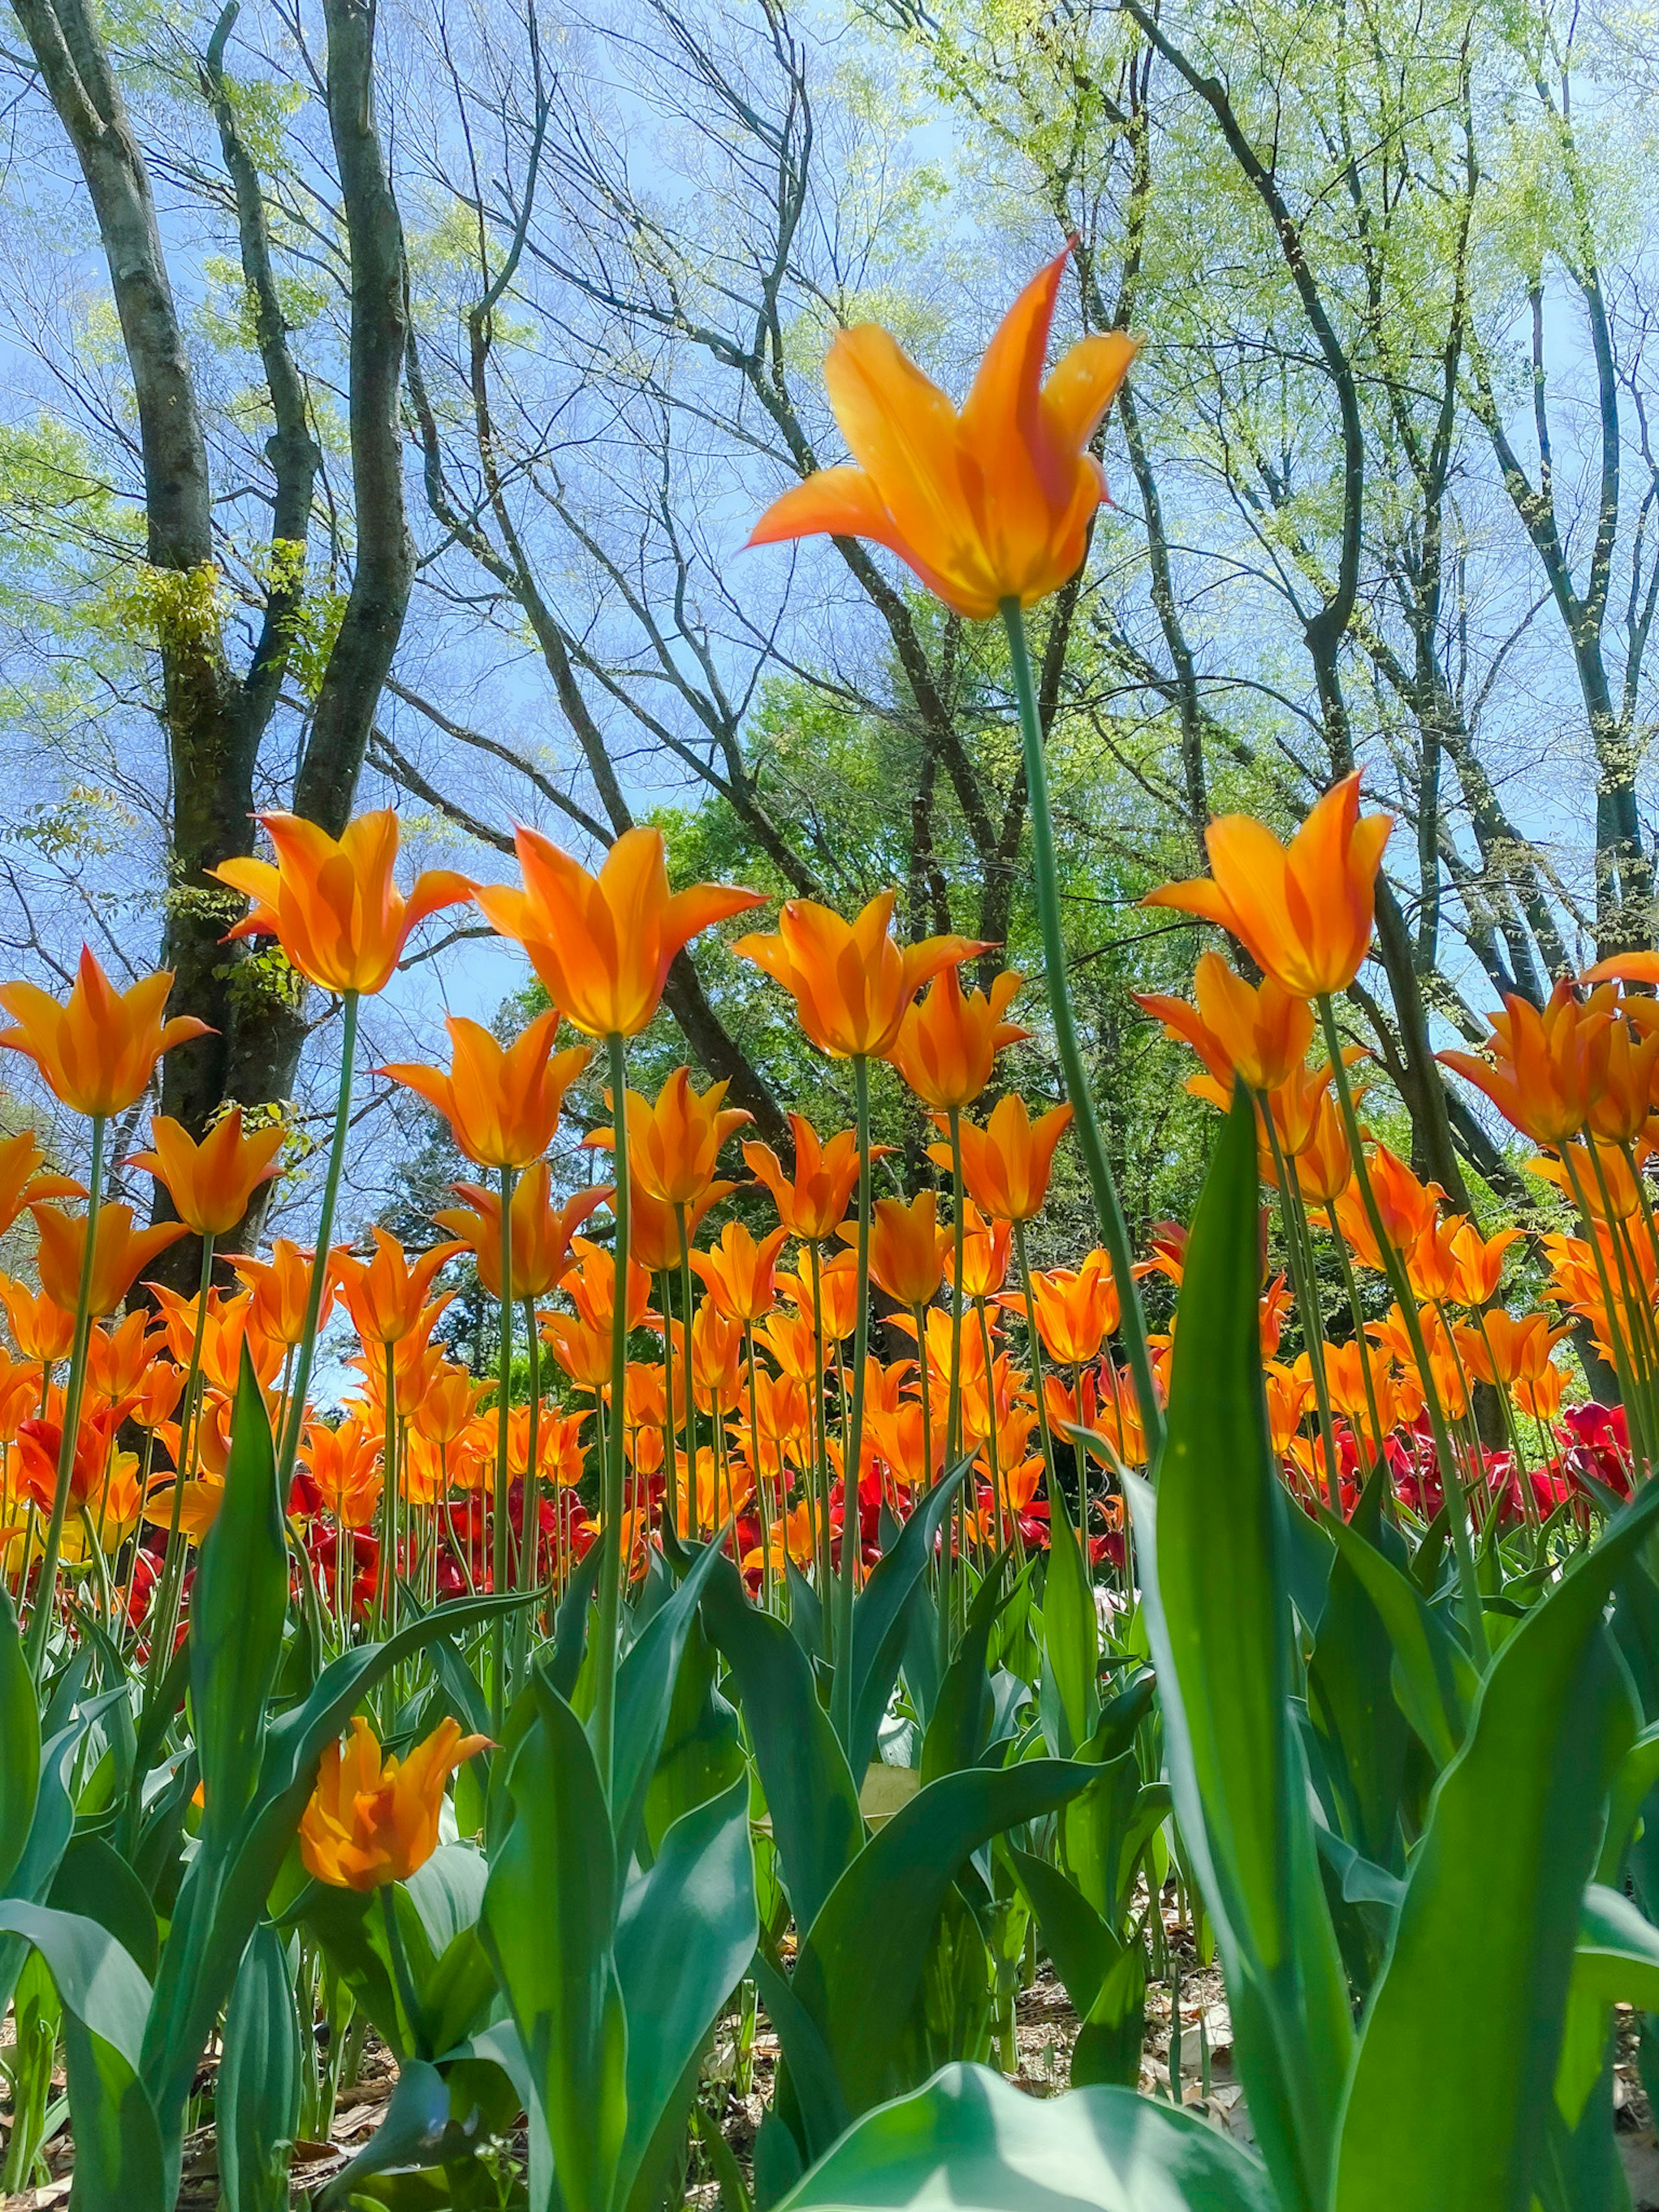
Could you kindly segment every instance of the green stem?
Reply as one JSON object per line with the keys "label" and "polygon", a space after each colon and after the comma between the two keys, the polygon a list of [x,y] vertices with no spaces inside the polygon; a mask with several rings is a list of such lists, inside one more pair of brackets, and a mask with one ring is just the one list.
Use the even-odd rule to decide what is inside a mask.
{"label": "green stem", "polygon": [[88,1200],[62,1431],[53,1498],[27,1647],[27,1657],[32,1676],[38,1683],[44,1662],[47,1637],[55,1604],[64,1523],[69,1499],[85,1378],[90,1328],[90,1300],[105,1155],[107,1117],[95,1115],[92,1120],[92,1150]]}
{"label": "green stem", "polygon": [[416,1990],[396,1913],[395,1882],[379,1885],[389,1960],[398,1998],[409,2024],[415,2057],[426,2057],[428,2039],[424,2010]]}
{"label": "green stem", "polygon": [[1033,869],[1044,961],[1045,981],[1064,1080],[1117,1291],[1122,1328],[1148,1449],[1149,1467],[1156,1468],[1164,1421],[1157,1396],[1128,1231],[1095,1113],[1066,985],[1064,944],[1043,739],[1022,611],[1017,601],[1009,599],[1002,604],[1020,720],[1032,837]]}
{"label": "green stem", "polygon": [[146,1695],[154,1690],[171,1651],[183,1571],[184,1546],[180,1528],[185,1483],[191,1472],[198,1436],[202,1354],[214,1259],[214,1238],[210,1233],[202,1238],[202,1256],[191,1352],[181,1405],[179,1437],[167,1536],[160,1583],[152,1615],[153,1626],[145,1679]]}
{"label": "green stem", "polygon": [[[692,1284],[686,1206],[678,1202],[674,1207],[680,1256],[682,1321],[682,1363],[684,1374],[688,1535],[693,1544],[700,1540],[701,1530],[692,1343]],[[718,1519],[718,1498],[716,1494],[714,1512]],[[667,1353],[672,1360],[672,1337]],[[672,1393],[672,1373],[668,1385]]]}
{"label": "green stem", "polygon": [[289,1492],[301,1434],[305,1407],[313,1366],[349,1121],[360,995],[354,991],[346,993],[342,1000],[341,1072],[335,1119],[303,1330],[295,1370],[277,1472],[277,1494],[285,1501]]}
{"label": "green stem", "polygon": [[1327,1372],[1323,1355],[1322,1316],[1310,1255],[1304,1248],[1291,1193],[1293,1170],[1285,1157],[1269,1100],[1266,1093],[1257,1093],[1259,1110],[1267,1131],[1279,1196],[1281,1219],[1314,1388],[1326,1470],[1328,1508],[1334,1516],[1340,1517],[1340,1488]]}
{"label": "green stem", "polygon": [[620,1033],[605,1039],[612,1099],[616,1191],[613,1203],[616,1232],[611,1360],[611,1418],[605,1426],[602,1544],[604,1550],[599,1579],[597,1664],[592,1721],[595,1760],[608,1799],[611,1784],[622,1577],[625,1565],[622,1547],[624,1484],[623,1407],[625,1395],[628,1341],[628,1278],[630,1203],[626,1099],[626,1044]]}
{"label": "green stem", "polygon": [[827,1408],[824,1389],[825,1364],[821,1258],[816,1241],[808,1246],[813,1304],[814,1355],[818,1381],[811,1397],[812,1437],[815,1455],[816,1530],[818,1585],[824,1660],[833,1662],[835,1609],[832,1590]]}
{"label": "green stem", "polygon": [[1468,1501],[1426,1352],[1414,1297],[1402,1261],[1386,1231],[1370,1179],[1330,995],[1322,994],[1318,1001],[1322,1029],[1350,1154],[1367,1219],[1401,1316],[1421,1379],[1443,1483],[1458,1572],[1462,1606],[1476,1668],[1482,1668],[1490,1652],[1474,1554]]}
{"label": "green stem", "polygon": [[[495,1521],[492,1560],[492,1589],[498,1594],[505,1593],[510,1584],[508,1494],[510,1486],[509,1460],[513,1329],[511,1212],[515,1176],[510,1165],[499,1168],[499,1190],[501,1205],[497,1442],[494,1505]],[[504,1721],[507,1684],[507,1619],[499,1613],[492,1626],[492,1724],[499,1738]]]}
{"label": "green stem", "polygon": [[833,1715],[842,1747],[851,1746],[854,1698],[853,1613],[860,1535],[860,1483],[863,1437],[868,1327],[871,1202],[870,1126],[867,1058],[860,1054],[853,1059],[859,1168],[857,1255],[851,1423],[846,1443],[843,1471],[843,1520],[833,1693]]}

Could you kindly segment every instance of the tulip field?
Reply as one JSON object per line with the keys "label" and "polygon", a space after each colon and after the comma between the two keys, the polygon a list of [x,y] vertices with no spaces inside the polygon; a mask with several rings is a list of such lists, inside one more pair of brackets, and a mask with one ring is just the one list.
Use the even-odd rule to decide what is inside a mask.
{"label": "tulip field", "polygon": [[[1659,957],[1620,953],[1493,1012],[1485,1042],[1440,1054],[1447,1082],[1530,1147],[1565,1229],[1468,1216],[1369,1124],[1380,1077],[1339,1020],[1369,957],[1390,817],[1349,773],[1287,836],[1238,813],[1210,823],[1205,872],[1144,902],[1192,926],[1191,993],[1144,995],[1133,1020],[1177,1042],[1209,1118],[1202,1195],[1184,1223],[1127,1219],[1067,988],[1042,732],[1024,617],[1074,575],[1105,486],[1090,443],[1133,368],[1127,336],[1088,337],[1047,366],[1062,253],[1009,309],[959,411],[873,324],[836,339],[825,380],[853,462],[812,473],[761,516],[752,542],[866,538],[963,623],[1000,624],[1015,674],[1042,976],[1001,969],[983,942],[896,929],[893,892],[847,917],[810,900],[672,879],[664,836],[641,825],[583,860],[521,827],[510,881],[407,870],[394,811],[362,811],[335,837],[290,812],[262,817],[268,857],[223,865],[237,923],[339,1012],[332,1133],[304,1165],[312,1231],[245,1250],[233,1232],[280,1163],[283,1128],[234,1109],[198,1137],[145,1104],[159,1065],[198,1035],[161,971],[121,988],[90,948],[63,989],[0,984],[0,1047],[82,1132],[64,1164],[27,1127],[0,1146],[6,1356],[0,1364],[0,2194],[106,2212],[201,2204],[611,2212],[949,2205],[1007,2212],[1589,2212],[1631,2204],[1614,2105],[1659,2089]],[[434,1110],[471,1168],[416,1237],[345,1223],[341,1173],[367,1066],[358,1024],[428,917],[469,918],[521,954],[544,995],[512,1034],[452,1013],[448,1063],[373,1070]],[[786,1146],[689,1063],[639,1088],[641,1046],[678,953],[716,942],[847,1086],[849,1127],[789,1115]],[[901,1083],[927,1140],[905,1173],[871,1134],[872,1069]],[[495,1351],[468,1368],[438,1328],[463,1267],[475,1273]],[[106,1191],[115,1145],[143,1106],[129,1164],[166,1194],[149,1224]],[[1056,1257],[1048,1208],[1062,1167],[1086,1194],[1088,1234]],[[1064,2029],[1043,2080],[1019,2042],[1038,1993]],[[1004,1055],[1040,1033],[1060,1080],[1023,1095]],[[162,1253],[199,1240],[196,1292],[151,1280]],[[379,2083],[376,2126],[339,2127],[362,2078]]]}

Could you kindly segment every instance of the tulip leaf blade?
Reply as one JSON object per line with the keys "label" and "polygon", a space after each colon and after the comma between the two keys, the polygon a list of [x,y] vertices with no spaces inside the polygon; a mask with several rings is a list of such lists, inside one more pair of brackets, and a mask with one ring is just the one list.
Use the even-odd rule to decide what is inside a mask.
{"label": "tulip leaf blade", "polygon": [[939,1526],[971,1464],[964,1458],[928,1491],[902,1526],[896,1543],[876,1565],[857,1601],[853,1619],[853,1717],[847,1761],[854,1778],[861,1777],[875,1756],[880,1723],[886,1712],[905,1651],[911,1607],[937,1540]]}
{"label": "tulip leaf blade", "polygon": [[220,2182],[227,2212],[288,2212],[288,2150],[296,2134],[300,2112],[299,2022],[287,1949],[274,1926],[265,1921],[254,1929],[237,1973],[226,2013],[222,2054],[215,2088],[215,2122]]}
{"label": "tulip leaf blade", "polygon": [[1346,1983],[1321,1881],[1301,1743],[1290,1711],[1291,1607],[1284,1516],[1290,1508],[1271,1455],[1260,1352],[1257,1139],[1254,1106],[1240,1088],[1215,1150],[1188,1239],[1158,1486],[1128,1477],[1143,1588],[1143,1609],[1157,1674],[1176,1813],[1217,1934],[1232,2004],[1237,2063],[1264,2157],[1288,2212],[1323,2212],[1340,2099],[1353,2040]]}
{"label": "tulip leaf blade", "polygon": [[799,1927],[808,1927],[864,1842],[865,1828],[853,1774],[817,1691],[811,1661],[786,1625],[749,1602],[735,1565],[725,1559],[713,1568],[702,1601],[706,1630],[732,1671],[766,1800],[784,1881]]}
{"label": "tulip leaf blade", "polygon": [[1049,1550],[1042,1596],[1043,1662],[1056,1698],[1051,1747],[1060,1756],[1075,1757],[1091,1735],[1098,1715],[1097,1675],[1099,1660],[1098,1622],[1083,1549],[1063,1495],[1051,1500]]}
{"label": "tulip leaf blade", "polygon": [[543,1678],[532,1673],[538,1716],[520,1742],[506,1782],[514,1815],[493,1852],[478,1929],[523,2045],[540,2119],[547,2130],[565,2212],[610,2212],[626,2127],[625,2016],[613,1949],[618,1860],[608,1806],[588,1738],[572,1709]]}
{"label": "tulip leaf blade", "polygon": [[1449,1763],[1462,1741],[1480,1679],[1470,1659],[1408,1576],[1364,1536],[1337,1517],[1325,1515],[1320,1522],[1335,1547],[1337,1556],[1359,1582],[1383,1625],[1393,1648],[1392,1679],[1395,1695],[1407,1718],[1438,1767]]}
{"label": "tulip leaf blade", "polygon": [[[1607,1595],[1659,1515],[1659,1485],[1651,1485],[1517,1625],[1485,1677],[1462,1747],[1439,1778],[1370,2005],[1345,2102],[1333,2212],[1421,2212],[1453,2202],[1526,2212],[1546,2141],[1585,1887],[1595,1867],[1607,1794],[1637,1731],[1626,1680],[1601,1622]],[[1399,2100],[1410,2080],[1414,2124],[1400,2130]]]}
{"label": "tulip leaf blade", "polygon": [[617,2203],[625,2206],[639,2193],[653,2204],[654,2149],[666,2135],[669,2152],[676,2147],[695,2086],[696,2062],[709,2030],[753,1957],[758,1930],[745,1770],[726,1790],[686,1812],[667,1829],[652,1867],[629,1885],[621,1901],[614,1954],[628,2021],[627,2123],[617,2185]]}
{"label": "tulip leaf blade", "polygon": [[1279,2212],[1266,2174],[1253,2158],[1199,2120],[1120,2087],[1093,2085],[1050,2100],[1030,2097],[985,2067],[948,2064],[919,2089],[864,2114],[783,2199],[776,2212],[822,2212],[950,2203],[982,2212],[1033,2212],[1033,2207],[1090,2207],[1096,2212]]}
{"label": "tulip leaf blade", "polygon": [[[854,2115],[910,2085],[902,2078],[914,2036],[912,2009],[939,1911],[957,1872],[975,1850],[1011,1827],[1057,1810],[1098,1771],[1080,1763],[1037,1759],[1005,1768],[972,1767],[943,1776],[920,1790],[878,1831],[842,1875],[802,1938],[791,1990],[817,2025],[838,2074],[844,2102]],[[872,1973],[870,1931],[881,1930],[880,1972]]]}
{"label": "tulip leaf blade", "polygon": [[721,1554],[719,1540],[713,1540],[696,1555],[679,1584],[656,1609],[621,1662],[617,1674],[614,1765],[611,1795],[617,1862],[624,1869],[631,1858],[672,1709],[676,1684],[703,1589]]}
{"label": "tulip leaf blade", "polygon": [[233,1835],[255,1791],[264,1741],[266,1707],[278,1664],[289,1596],[289,1560],[276,1477],[275,1448],[260,1388],[244,1342],[222,1501],[202,1544],[191,1598],[189,1644],[192,1715],[202,1772],[204,1831],[211,1849]]}
{"label": "tulip leaf blade", "polygon": [[41,1735],[40,1707],[11,1601],[3,1586],[0,1586],[0,1893],[3,1891],[22,1858],[33,1820],[40,1771]]}

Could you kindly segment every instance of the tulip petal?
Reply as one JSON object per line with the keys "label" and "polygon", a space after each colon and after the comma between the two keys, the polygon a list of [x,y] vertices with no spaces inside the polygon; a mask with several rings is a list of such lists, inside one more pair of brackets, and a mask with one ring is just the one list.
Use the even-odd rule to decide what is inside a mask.
{"label": "tulip petal", "polygon": [[1083,337],[1062,356],[1042,387],[1042,400],[1056,436],[1073,454],[1083,452],[1105,416],[1139,349],[1140,341],[1121,330]]}

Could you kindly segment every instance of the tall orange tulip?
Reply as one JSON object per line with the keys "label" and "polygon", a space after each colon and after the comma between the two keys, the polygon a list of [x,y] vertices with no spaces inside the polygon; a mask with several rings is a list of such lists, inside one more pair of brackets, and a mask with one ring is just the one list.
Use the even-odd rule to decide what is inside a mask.
{"label": "tall orange tulip", "polygon": [[1565,981],[1557,985],[1542,1012],[1516,995],[1506,995],[1504,1012],[1492,1015],[1487,1059],[1461,1051],[1443,1051],[1437,1057],[1483,1091],[1513,1126],[1537,1143],[1556,1146],[1578,1133],[1589,1116],[1605,1058],[1596,1048],[1612,1018],[1604,1007],[1581,1007]]}
{"label": "tall orange tulip", "polygon": [[452,1242],[435,1246],[410,1260],[398,1239],[380,1226],[373,1231],[376,1251],[368,1262],[343,1252],[337,1261],[341,1293],[358,1334],[367,1344],[392,1345],[408,1336],[420,1322],[427,1297],[436,1273],[457,1249]]}
{"label": "tall orange tulip", "polygon": [[[303,1335],[314,1259],[289,1239],[276,1237],[269,1261],[246,1255],[228,1255],[228,1266],[254,1293],[254,1323],[265,1336],[286,1347],[297,1346]],[[324,1263],[325,1273],[319,1321],[327,1318],[337,1293],[337,1268],[340,1252],[331,1251]]]}
{"label": "tall orange tulip", "polygon": [[178,1121],[158,1115],[151,1120],[152,1151],[133,1156],[127,1164],[143,1169],[166,1187],[179,1219],[198,1237],[221,1237],[234,1228],[245,1215],[254,1189],[279,1173],[277,1160],[287,1131],[278,1121],[245,1135],[241,1108],[232,1107],[198,1144]]}
{"label": "tall orange tulip", "polygon": [[[511,1295],[515,1303],[544,1296],[558,1285],[574,1262],[571,1243],[577,1231],[609,1194],[605,1186],[592,1186],[577,1192],[562,1208],[551,1203],[551,1171],[545,1161],[539,1161],[520,1175],[511,1200]],[[501,1194],[479,1183],[459,1182],[451,1187],[465,1206],[436,1211],[433,1221],[472,1253],[482,1286],[493,1298],[501,1297]]]}
{"label": "tall orange tulip", "polygon": [[[135,1231],[131,1206],[106,1202],[99,1210],[93,1236],[92,1261],[88,1312],[94,1319],[113,1313],[146,1266],[160,1253],[187,1232],[179,1221]],[[53,1206],[35,1204],[29,1208],[40,1235],[38,1261],[43,1292],[57,1305],[73,1313],[78,1300],[87,1229],[85,1216],[70,1216]]]}
{"label": "tall orange tulip", "polygon": [[471,881],[451,870],[421,873],[406,901],[395,887],[393,871],[398,848],[398,823],[395,810],[367,812],[349,823],[338,841],[301,817],[281,811],[262,812],[258,817],[276,851],[275,864],[252,858],[231,859],[208,872],[251,900],[248,915],[227,933],[227,939],[274,934],[292,966],[318,987],[334,993],[377,994],[389,982],[413,927],[433,913],[471,896]]}
{"label": "tall orange tulip", "polygon": [[300,1856],[308,1872],[325,1883],[366,1893],[391,1881],[405,1881],[430,1858],[438,1844],[440,1813],[448,1775],[489,1742],[483,1735],[463,1735],[458,1723],[449,1717],[402,1759],[386,1758],[366,1721],[356,1716],[345,1748],[337,1742],[325,1751],[315,1790],[300,1820]]}
{"label": "tall orange tulip", "polygon": [[1207,950],[1199,957],[1194,975],[1194,1004],[1158,994],[1131,994],[1142,1009],[1161,1023],[1168,1035],[1190,1045],[1212,1074],[1229,1094],[1235,1072],[1253,1091],[1273,1091],[1300,1068],[1314,1032],[1314,1013],[1306,1000],[1287,993],[1269,973],[1255,988],[1237,975],[1219,953]]}
{"label": "tall orange tulip", "polygon": [[806,900],[787,900],[780,911],[778,933],[745,935],[732,950],[753,962],[793,996],[801,1028],[814,1044],[835,1059],[880,1058],[890,1051],[918,990],[943,969],[988,948],[979,942],[952,935],[937,936],[900,948],[890,933],[896,895],[888,890],[872,900],[851,924],[828,907]]}
{"label": "tall orange tulip", "polygon": [[[939,1228],[937,1218],[937,1193],[929,1188],[908,1203],[894,1197],[877,1200],[872,1209],[869,1254],[870,1273],[879,1287],[899,1304],[910,1308],[929,1305],[940,1286],[951,1233]],[[846,1238],[857,1235],[850,1224],[840,1232]]]}
{"label": "tall orange tulip", "polygon": [[[823,1143],[805,1117],[792,1112],[788,1116],[794,1142],[794,1172],[787,1175],[771,1147],[761,1142],[746,1142],[741,1146],[744,1163],[770,1193],[783,1226],[804,1243],[821,1243],[833,1237],[846,1214],[860,1174],[856,1133],[843,1130]],[[888,1148],[876,1147],[872,1157],[881,1157]]]}
{"label": "tall orange tulip", "polygon": [[[696,1204],[713,1181],[719,1153],[732,1131],[753,1121],[747,1109],[722,1108],[728,1085],[722,1079],[700,1095],[691,1086],[689,1069],[681,1066],[671,1073],[653,1104],[630,1089],[624,1098],[630,1176],[652,1197],[677,1208]],[[614,1146],[614,1129],[602,1127],[590,1133],[587,1143],[608,1150]]]}
{"label": "tall orange tulip", "polygon": [[1086,337],[1068,349],[1045,382],[1042,368],[1068,245],[1024,289],[993,337],[960,412],[881,327],[863,324],[837,333],[824,367],[825,385],[838,423],[856,465],[821,470],[775,501],[750,532],[750,544],[773,544],[823,533],[866,538],[895,551],[936,597],[968,620],[989,620],[1008,599],[1029,607],[1059,589],[1081,566],[1090,520],[1106,494],[1103,474],[1088,447],[1133,360],[1138,344],[1124,331]]}
{"label": "tall orange tulip", "polygon": [[[1073,1117],[1070,1104],[1057,1105],[1032,1122],[1023,1098],[1011,1092],[997,1102],[983,1129],[964,1121],[959,1132],[964,1184],[975,1204],[992,1220],[1021,1223],[1035,1218],[1045,1202],[1054,1151]],[[929,1153],[940,1165],[950,1165],[949,1146],[933,1146]]]}
{"label": "tall orange tulip", "polygon": [[1394,817],[1384,813],[1359,817],[1359,772],[1343,779],[1317,802],[1286,848],[1266,826],[1248,815],[1231,815],[1212,820],[1205,836],[1212,876],[1165,885],[1146,896],[1144,905],[1173,908],[1214,922],[1237,938],[1284,991],[1306,1000],[1345,990],[1367,957],[1374,919],[1376,879]]}
{"label": "tall orange tulip", "polygon": [[[660,1274],[676,1270],[680,1263],[680,1217],[678,1209],[647,1191],[635,1176],[629,1175],[629,1246],[631,1261],[650,1274]],[[693,1238],[704,1215],[738,1187],[733,1181],[718,1177],[706,1186],[699,1197],[683,1210],[687,1242]],[[601,1199],[614,1208],[615,1185],[597,1186]]]}
{"label": "tall orange tulip", "polygon": [[553,1142],[566,1090],[588,1065],[592,1048],[580,1046],[554,1054],[552,1047],[560,1016],[553,1009],[538,1015],[511,1045],[504,1047],[482,1025],[460,1017],[448,1017],[446,1024],[453,1049],[450,1072],[422,1064],[393,1064],[379,1072],[422,1095],[447,1121],[459,1148],[481,1167],[524,1169],[543,1158]]}
{"label": "tall orange tulip", "polygon": [[781,1225],[757,1243],[742,1222],[728,1222],[714,1249],[691,1254],[691,1264],[704,1282],[712,1300],[729,1321],[750,1326],[771,1310],[776,1299],[775,1270],[780,1250],[790,1232]]}
{"label": "tall orange tulip", "polygon": [[68,1311],[58,1304],[43,1291],[37,1294],[21,1283],[0,1275],[0,1304],[3,1304],[13,1336],[23,1358],[51,1364],[70,1356],[75,1328],[73,1301]]}
{"label": "tall orange tulip", "polygon": [[590,873],[539,833],[520,826],[514,839],[525,888],[480,884],[475,896],[494,929],[521,945],[554,1001],[579,1028],[593,1037],[632,1036],[644,1030],[656,1012],[672,960],[690,939],[719,921],[764,902],[763,894],[703,884],[670,893],[663,836],[655,828],[631,828],[615,842],[596,874]]}
{"label": "tall orange tulip", "polygon": [[1023,981],[1014,971],[1003,971],[994,981],[988,994],[975,989],[964,994],[956,966],[943,969],[924,997],[907,1009],[889,1056],[911,1090],[924,1104],[944,1113],[967,1106],[980,1096],[990,1080],[996,1054],[1008,1045],[1029,1038],[1030,1032],[1002,1018]]}
{"label": "tall orange tulip", "polygon": [[209,1033],[208,1025],[193,1017],[161,1018],[173,978],[170,970],[151,974],[124,994],[115,989],[89,948],[82,947],[74,985],[62,1005],[37,986],[21,981],[0,985],[0,1004],[16,1025],[0,1031],[0,1045],[33,1059],[49,1087],[63,1103],[89,1118],[106,1118],[126,1110],[143,1096],[160,1057],[177,1046]]}

